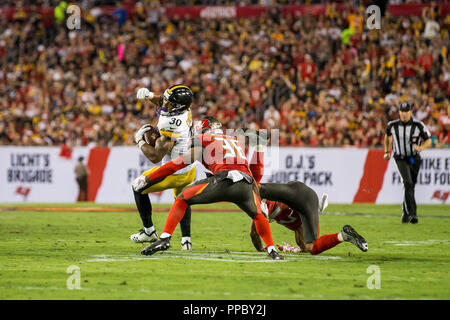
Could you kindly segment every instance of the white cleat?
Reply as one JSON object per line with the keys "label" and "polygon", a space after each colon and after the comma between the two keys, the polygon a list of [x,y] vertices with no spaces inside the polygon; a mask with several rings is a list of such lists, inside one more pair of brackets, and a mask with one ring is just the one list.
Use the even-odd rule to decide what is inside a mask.
{"label": "white cleat", "polygon": [[181,244],[181,250],[186,251],[192,251],[192,244],[191,242],[186,240],[185,242]]}
{"label": "white cleat", "polygon": [[136,243],[153,242],[157,240],[158,238],[158,236],[155,229],[151,234],[147,234],[144,230],[145,229],[141,229],[140,231],[139,229],[139,233],[133,234],[130,237],[131,240]]}
{"label": "white cleat", "polygon": [[327,194],[323,194],[321,200],[319,204],[319,212],[320,214],[324,212],[323,211],[327,208],[328,204],[328,196]]}

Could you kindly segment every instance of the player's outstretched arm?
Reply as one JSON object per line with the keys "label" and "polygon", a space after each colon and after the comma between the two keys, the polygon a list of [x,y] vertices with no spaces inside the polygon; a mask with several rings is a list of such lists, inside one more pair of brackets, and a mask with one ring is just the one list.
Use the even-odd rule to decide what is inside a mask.
{"label": "player's outstretched arm", "polygon": [[250,234],[251,240],[253,244],[257,251],[264,251],[264,247],[262,244],[262,243],[261,239],[256,230],[256,227],[254,222],[252,222],[251,227]]}
{"label": "player's outstretched arm", "polygon": [[155,93],[150,91],[146,88],[141,88],[139,89],[138,89],[136,97],[140,100],[149,100],[156,105],[160,105],[159,104],[161,98],[161,95]]}
{"label": "player's outstretched arm", "polygon": [[153,181],[158,181],[160,180],[193,163],[201,157],[202,151],[201,147],[193,146],[189,151],[175,159],[165,164],[147,176],[146,177],[147,182],[150,183]]}

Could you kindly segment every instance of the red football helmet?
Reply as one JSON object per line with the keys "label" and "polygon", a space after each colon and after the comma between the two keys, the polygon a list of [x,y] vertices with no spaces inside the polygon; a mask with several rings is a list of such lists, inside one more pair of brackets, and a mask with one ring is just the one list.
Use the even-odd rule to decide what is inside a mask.
{"label": "red football helmet", "polygon": [[208,116],[207,116],[196,123],[195,128],[194,127],[195,134],[212,133],[223,133],[221,127],[222,129],[222,125],[216,118]]}

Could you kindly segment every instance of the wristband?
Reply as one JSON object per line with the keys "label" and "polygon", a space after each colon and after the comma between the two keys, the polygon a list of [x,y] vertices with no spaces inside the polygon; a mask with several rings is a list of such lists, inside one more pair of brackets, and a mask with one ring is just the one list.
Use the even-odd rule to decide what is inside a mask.
{"label": "wristband", "polygon": [[137,145],[140,149],[141,149],[144,144],[146,144],[146,143],[143,139],[139,141]]}
{"label": "wristband", "polygon": [[154,98],[154,93],[153,92],[149,92],[148,96],[146,97],[151,100],[152,99]]}

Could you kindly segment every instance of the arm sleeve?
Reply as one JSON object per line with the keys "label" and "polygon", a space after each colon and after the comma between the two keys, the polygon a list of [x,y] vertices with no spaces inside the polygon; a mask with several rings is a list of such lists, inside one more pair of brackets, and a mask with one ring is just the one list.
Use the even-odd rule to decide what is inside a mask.
{"label": "arm sleeve", "polygon": [[257,184],[260,184],[260,182],[263,176],[264,172],[264,152],[256,152],[256,150],[253,154],[249,167],[252,174]]}
{"label": "arm sleeve", "polygon": [[420,135],[421,137],[424,141],[429,139],[431,136],[431,134],[426,126],[421,122],[420,123]]}
{"label": "arm sleeve", "polygon": [[184,163],[183,156],[179,156],[179,157],[165,164],[153,172],[149,174],[149,179],[152,181],[156,181],[162,179],[166,177],[187,166],[188,165]]}
{"label": "arm sleeve", "polygon": [[391,127],[392,129],[392,124],[390,121],[387,125],[386,130],[386,132],[385,132],[387,136],[392,136]]}

